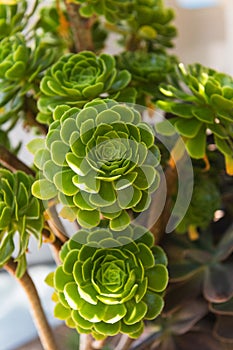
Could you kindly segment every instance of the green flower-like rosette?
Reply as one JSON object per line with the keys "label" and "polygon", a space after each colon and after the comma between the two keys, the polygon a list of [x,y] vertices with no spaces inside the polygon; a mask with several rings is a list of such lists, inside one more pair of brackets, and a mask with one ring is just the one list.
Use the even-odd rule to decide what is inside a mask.
{"label": "green flower-like rosette", "polygon": [[1,3],[0,6],[0,40],[4,39],[3,38],[16,33],[22,31],[25,26],[27,23],[26,16],[25,18],[25,13],[27,9],[27,1],[25,0],[21,0],[19,1],[15,1],[15,4],[7,5]]}
{"label": "green flower-like rosette", "polygon": [[155,100],[162,96],[161,92],[159,90],[159,86],[162,82],[166,82],[166,77],[173,69],[174,64],[176,60],[174,56],[168,56],[164,54],[149,53],[142,51],[138,51],[134,52],[124,52],[117,57],[117,64],[120,69],[127,69],[131,73],[132,77],[131,82],[131,86],[135,87],[137,91],[137,103],[142,103],[144,106],[146,102],[145,99],[148,96]]}
{"label": "green flower-like rosette", "polygon": [[66,104],[72,107],[83,107],[87,102],[104,94],[120,101],[134,102],[136,92],[132,88],[122,91],[129,83],[131,78],[130,73],[125,70],[119,71],[115,68],[115,59],[111,55],[103,53],[98,56],[92,52],[84,51],[77,54],[69,54],[65,55],[47,71],[45,76],[42,80],[40,85],[41,95],[38,102],[38,107],[40,111],[37,117],[38,121],[49,124],[52,120],[52,113],[58,104]]}
{"label": "green flower-like rosette", "polygon": [[36,181],[33,186],[32,191],[36,197],[47,200],[58,196],[59,201],[64,205],[61,215],[68,218],[72,221],[77,219],[81,226],[86,227],[97,226],[100,222],[101,216],[110,219],[110,228],[120,230],[128,225],[131,220],[126,209],[131,209],[138,214],[148,208],[151,198],[151,193],[157,189],[159,182],[158,171],[154,168],[159,165],[160,157],[158,147],[154,145],[154,137],[153,130],[145,123],[141,122],[141,116],[134,108],[119,104],[112,100],[107,101],[97,100],[87,104],[83,110],[66,106],[60,106],[55,110],[54,117],[55,121],[51,124],[46,140],[33,140],[28,148],[35,153],[34,163],[41,170],[43,178]]}
{"label": "green flower-like rosette", "polygon": [[41,202],[31,194],[31,187],[34,180],[32,177],[20,171],[13,174],[9,171],[4,169],[0,169],[0,266],[2,266],[8,261],[15,249],[15,244],[13,238],[17,231],[19,234],[19,248],[16,259],[18,263],[18,267],[16,272],[18,277],[22,276],[26,268],[26,253],[30,236],[32,235],[41,242],[41,233],[44,221],[43,219]]}
{"label": "green flower-like rosette", "polygon": [[221,198],[219,190],[215,183],[209,178],[204,176],[196,176],[191,200],[188,210],[176,229],[177,232],[182,233],[187,232],[190,226],[203,229],[207,227],[211,222],[213,220],[215,211],[221,208]]}
{"label": "green flower-like rosette", "polygon": [[9,120],[9,118],[16,118],[18,113],[23,107],[24,97],[27,93],[31,93],[31,90],[38,90],[38,81],[41,77],[44,70],[54,61],[55,51],[52,52],[51,49],[45,47],[38,40],[37,47],[33,50],[28,46],[25,37],[20,34],[13,35],[13,36],[7,37],[0,42],[0,92],[1,90],[0,99],[0,124],[1,124]]}
{"label": "green flower-like rosette", "polygon": [[[95,338],[100,339],[120,333],[125,333],[135,339],[143,332],[143,320],[151,320],[159,315],[163,307],[162,293],[166,287],[168,281],[167,260],[163,250],[157,246],[152,247],[154,242],[153,235],[140,226],[131,226],[127,229],[118,234],[118,238],[114,237],[114,232],[108,229],[81,230],[70,239],[64,246],[60,254],[62,263],[53,274],[47,277],[47,283],[55,287],[56,294],[53,299],[57,302],[55,308],[55,316],[66,321],[67,325],[76,329],[80,333],[91,333]],[[140,237],[135,241],[135,236]]]}
{"label": "green flower-like rosette", "polygon": [[175,117],[169,120],[175,127],[180,135],[186,139],[186,146],[189,153],[193,158],[204,158],[206,151],[206,147],[207,129],[213,133],[215,143],[218,150],[225,156],[228,173],[233,175],[233,160],[232,156],[233,138],[232,128],[233,116],[233,79],[229,76],[198,64],[189,65],[185,68],[183,64],[179,64],[176,74],[171,77],[171,85],[161,85],[161,92],[166,96],[166,100],[162,100],[157,102],[158,107],[168,112],[172,113]]}

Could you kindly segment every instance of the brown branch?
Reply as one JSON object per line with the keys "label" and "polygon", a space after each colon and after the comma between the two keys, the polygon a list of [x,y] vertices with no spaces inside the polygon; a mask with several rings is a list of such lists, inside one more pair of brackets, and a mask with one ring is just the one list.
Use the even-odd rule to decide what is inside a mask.
{"label": "brown branch", "polygon": [[31,307],[30,309],[32,313],[33,318],[39,334],[41,342],[45,350],[57,350],[57,348],[53,334],[48,322],[44,313],[38,293],[34,284],[28,272],[25,273],[20,280],[16,276],[16,271],[17,265],[12,258],[4,265],[4,269],[10,273],[17,281],[21,285],[25,292],[28,298]]}
{"label": "brown branch", "polygon": [[4,167],[13,172],[20,170],[24,172],[29,175],[35,176],[35,172],[25,164],[21,161],[13,154],[4,147],[5,146],[0,145],[0,165],[1,163]]}
{"label": "brown branch", "polygon": [[116,345],[115,350],[126,350],[130,349],[130,345],[134,342],[135,339],[129,338],[128,335],[124,334],[122,334],[122,335],[117,346]]}
{"label": "brown branch", "polygon": [[75,4],[71,3],[67,0],[65,0],[65,3],[70,23],[71,28],[73,35],[74,43],[76,52],[81,52],[79,51],[87,50],[94,51],[94,46],[92,38],[91,29],[92,26],[95,20],[93,17],[89,18],[85,18],[80,15],[79,11],[80,5]]}

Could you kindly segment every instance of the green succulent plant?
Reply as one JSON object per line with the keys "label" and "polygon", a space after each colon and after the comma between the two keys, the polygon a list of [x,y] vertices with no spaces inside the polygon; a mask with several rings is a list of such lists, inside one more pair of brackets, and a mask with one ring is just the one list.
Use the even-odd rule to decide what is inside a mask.
{"label": "green succulent plant", "polygon": [[1,124],[7,121],[11,118],[17,118],[17,112],[22,109],[25,95],[33,89],[38,89],[38,83],[43,71],[51,64],[54,59],[54,51],[52,51],[38,42],[36,44],[36,48],[32,50],[27,44],[25,37],[21,34],[16,34],[16,35],[4,38],[0,43],[0,88],[1,92],[0,101],[0,124]]}
{"label": "green succulent plant", "polygon": [[137,213],[144,211],[149,206],[152,192],[156,190],[159,183],[159,174],[155,168],[159,165],[160,155],[158,148],[154,144],[154,137],[153,130],[145,123],[141,121],[141,116],[134,108],[119,104],[112,100],[103,100],[99,99],[89,103],[81,110],[67,106],[59,106],[55,109],[54,116],[55,121],[50,125],[49,131],[45,140],[34,140],[28,146],[31,151],[35,153],[34,163],[42,171],[42,178],[36,181],[33,186],[32,191],[36,197],[47,200],[58,196],[59,201],[64,205],[61,215],[68,218],[72,221],[77,219],[81,226],[86,227],[97,226],[100,222],[101,216],[110,219],[110,227],[118,231],[129,225],[130,219],[126,209],[131,209]]}
{"label": "green succulent plant", "polygon": [[9,5],[7,4],[0,4],[0,40],[17,32],[22,31],[25,26],[27,22],[27,20],[25,16],[25,13],[27,9],[27,2],[26,0],[22,0],[20,1],[15,1],[15,3]]}
{"label": "green succulent plant", "polygon": [[165,254],[161,248],[157,246],[153,247],[154,239],[152,234],[144,228],[139,226],[131,226],[117,235],[108,228],[96,228],[89,230],[80,229],[63,247],[60,254],[61,264],[52,275],[48,276],[47,281],[55,288],[56,296],[55,316],[66,321],[69,326],[77,329],[78,333],[91,333],[95,338],[100,339],[120,333],[125,333],[135,339],[143,332],[143,320],[157,318],[163,307],[162,293],[166,288],[168,277],[166,266],[167,262]]}
{"label": "green succulent plant", "polygon": [[191,226],[192,229],[199,228],[203,229],[207,228],[213,219],[215,211],[221,208],[221,201],[220,192],[218,186],[209,177],[204,175],[196,174],[194,184],[192,196],[190,204],[186,213],[182,220],[176,228],[176,232],[180,233],[184,233],[188,231]]}
{"label": "green succulent plant", "polygon": [[131,78],[130,73],[125,70],[119,71],[115,68],[115,60],[111,55],[103,53],[98,56],[92,52],[87,51],[83,51],[77,54],[68,54],[61,57],[46,73],[40,84],[41,95],[38,102],[38,107],[40,111],[37,117],[38,121],[49,124],[52,120],[52,113],[58,104],[65,104],[74,107],[83,107],[87,102],[96,98],[103,94],[115,99],[121,101],[134,102],[135,95],[136,93],[134,89],[125,89],[125,95],[122,91],[129,83]]}
{"label": "green succulent plant", "polygon": [[27,175],[23,172],[19,171],[13,174],[9,171],[4,169],[0,169],[0,265],[1,267],[8,261],[15,249],[14,236],[18,231],[19,235],[19,247],[16,259],[18,266],[16,273],[19,278],[24,274],[26,267],[26,254],[30,236],[33,235],[41,244],[41,233],[44,222],[42,212],[42,206],[40,201],[31,194],[31,187],[34,180],[32,176]]}
{"label": "green succulent plant", "polygon": [[199,287],[205,299],[210,302],[215,303],[220,303],[228,301],[232,296],[233,291],[232,272],[232,262],[230,258],[233,248],[233,231],[231,226],[216,244],[212,235],[208,232],[203,232],[198,240],[192,242],[183,235],[170,237],[170,239],[164,247],[165,251],[167,252],[170,263],[169,268],[171,282],[188,282],[192,283],[192,280],[195,280],[195,285]]}
{"label": "green succulent plant", "polygon": [[205,350],[219,350],[217,349],[227,350],[224,343],[213,337],[211,322],[207,319],[203,322],[202,319],[208,312],[208,308],[207,303],[200,299],[186,301],[185,303],[176,305],[176,308],[169,314],[164,313],[151,323],[151,336],[145,341],[143,345],[147,343],[148,345],[147,349],[160,350],[188,350],[186,349],[195,350],[199,348]]}
{"label": "green succulent plant", "polygon": [[176,74],[171,77],[170,84],[161,85],[160,91],[166,96],[166,100],[161,100],[157,102],[158,107],[173,114],[174,118],[168,120],[173,123],[179,134],[183,136],[186,140],[186,146],[191,157],[199,159],[204,157],[206,152],[206,132],[208,128],[213,134],[215,143],[218,150],[225,156],[228,172],[233,174],[233,160],[232,156],[233,142],[233,131],[232,127],[233,115],[233,79],[229,76],[198,64],[189,65],[185,68],[183,64],[179,64]]}
{"label": "green succulent plant", "polygon": [[173,69],[174,62],[176,61],[175,56],[171,57],[166,55],[153,53],[149,53],[142,51],[137,51],[135,52],[124,52],[117,56],[117,64],[120,69],[126,69],[130,72],[132,76],[131,81],[131,86],[135,87],[137,91],[137,103],[145,105],[146,103],[146,98],[148,96],[154,100],[161,98],[161,94],[159,90],[159,84],[166,81],[166,77]]}
{"label": "green succulent plant", "polygon": [[[104,16],[107,21],[114,24],[119,25],[120,29],[139,40],[145,40],[149,42],[150,50],[164,51],[164,47],[172,47],[172,40],[176,35],[176,29],[170,23],[174,16],[173,9],[165,8],[163,0],[103,0],[99,1],[95,0],[90,0],[86,1],[82,0],[73,0],[71,1],[80,5],[79,13],[85,17],[89,17],[95,14]],[[127,39],[127,36],[122,40]]]}
{"label": "green succulent plant", "polygon": [[104,15],[107,21],[112,22],[116,22],[126,19],[133,14],[132,13],[134,7],[135,0],[100,0],[102,1],[94,0],[71,0],[72,3],[80,4],[80,14],[85,17],[89,17],[95,14]]}

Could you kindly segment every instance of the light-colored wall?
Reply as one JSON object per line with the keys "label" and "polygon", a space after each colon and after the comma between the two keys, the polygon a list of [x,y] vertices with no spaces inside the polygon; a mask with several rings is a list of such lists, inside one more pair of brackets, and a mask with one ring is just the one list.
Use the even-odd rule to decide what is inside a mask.
{"label": "light-colored wall", "polygon": [[214,6],[191,9],[179,7],[179,0],[166,0],[165,4],[173,8],[174,8],[176,16],[175,20],[175,24],[178,29],[178,36],[175,41],[176,45],[174,52],[179,56],[184,63],[191,63],[198,62],[221,71],[231,74],[233,74],[233,64],[232,60],[233,52],[233,0],[218,0]]}

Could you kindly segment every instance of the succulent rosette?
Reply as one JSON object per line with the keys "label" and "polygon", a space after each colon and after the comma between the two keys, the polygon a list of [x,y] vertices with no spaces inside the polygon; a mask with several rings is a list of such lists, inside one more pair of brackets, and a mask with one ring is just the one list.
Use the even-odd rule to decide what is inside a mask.
{"label": "succulent rosette", "polygon": [[173,114],[174,118],[168,120],[173,123],[179,134],[185,137],[187,149],[192,158],[203,158],[206,152],[206,147],[207,129],[211,131],[214,137],[214,141],[217,148],[225,157],[226,161],[226,166],[229,174],[233,174],[233,161],[232,157],[233,137],[232,129],[233,115],[233,79],[228,75],[203,66],[199,64],[193,64],[186,67],[182,64],[178,64],[176,73],[171,76],[171,84],[162,84],[160,90],[166,96],[166,100],[162,100],[157,102],[158,107]]}
{"label": "succulent rosette", "polygon": [[38,90],[38,79],[40,79],[44,70],[51,64],[54,59],[56,51],[52,51],[39,42],[37,42],[37,46],[35,49],[31,49],[27,44],[25,37],[21,34],[18,33],[12,36],[7,37],[0,42],[0,88],[1,92],[0,99],[0,124],[8,121],[10,117],[17,118],[17,112],[22,109],[25,95],[32,90]]}
{"label": "succulent rosette", "polygon": [[50,126],[48,134],[45,140],[33,140],[28,148],[35,153],[34,163],[41,171],[42,177],[34,183],[32,190],[34,195],[44,200],[48,200],[57,196],[59,200],[64,206],[61,215],[72,220],[77,219],[81,226],[86,227],[97,226],[100,222],[101,216],[110,219],[110,228],[120,230],[128,225],[131,220],[126,209],[131,209],[138,214],[148,208],[151,200],[151,193],[157,189],[160,177],[156,168],[160,161],[160,153],[158,147],[154,145],[154,136],[152,128],[141,120],[139,112],[135,109],[111,100],[103,100],[99,99],[86,104],[83,110],[66,106],[58,106],[54,113],[54,121]]}
{"label": "succulent rosette", "polygon": [[170,56],[163,54],[152,53],[148,53],[143,51],[137,51],[135,52],[124,52],[117,56],[117,64],[120,69],[127,69],[131,73],[132,77],[131,82],[131,86],[135,87],[137,91],[137,103],[141,103],[145,106],[145,100],[147,96],[151,97],[155,100],[162,96],[161,92],[159,90],[159,86],[162,82],[166,82],[166,77],[173,69],[174,64],[176,60],[174,56]]}
{"label": "succulent rosette", "polygon": [[210,224],[214,217],[215,211],[221,208],[221,199],[220,192],[215,182],[207,176],[196,176],[191,200],[189,207],[185,215],[182,220],[176,228],[176,232],[183,233],[187,232],[189,227],[198,228],[204,229]]}
{"label": "succulent rosette", "polygon": [[128,17],[132,15],[133,5],[134,7],[135,0],[104,0],[100,1],[96,0],[71,0],[71,2],[76,3],[81,5],[80,10],[80,14],[85,17],[89,17],[93,15],[93,14],[104,15],[107,21],[112,22],[116,22],[123,19],[127,19]]}
{"label": "succulent rosette", "polygon": [[[153,319],[159,315],[164,305],[162,293],[165,289],[168,281],[167,262],[166,255],[158,245],[153,247],[154,241],[153,235],[140,226],[130,226],[116,237],[115,233],[106,228],[96,228],[89,230],[82,229],[71,238],[63,247],[60,254],[62,263],[55,272],[47,277],[47,283],[55,288],[56,296],[52,299],[56,300],[55,316],[66,321],[67,325],[76,329],[80,333],[91,333],[95,338],[100,339],[120,333],[125,333],[135,339],[143,332],[143,320]],[[141,237],[135,240],[137,236]]]}
{"label": "succulent rosette", "polygon": [[25,16],[25,13],[27,9],[27,1],[25,0],[21,0],[19,1],[15,1],[8,5],[6,0],[5,4],[1,0],[0,7],[0,40],[1,40],[5,37],[16,33],[17,32],[22,31],[26,24],[27,24],[27,20]]}
{"label": "succulent rosette", "polygon": [[4,169],[0,169],[0,266],[2,266],[8,261],[15,249],[15,244],[13,239],[16,232],[19,232],[19,248],[16,259],[18,263],[17,273],[18,277],[22,276],[26,268],[26,253],[30,236],[32,235],[41,242],[41,232],[44,224],[42,212],[43,208],[40,201],[31,194],[31,187],[34,180],[32,176],[27,175],[19,170],[13,174],[9,171]]}
{"label": "succulent rosette", "polygon": [[127,89],[125,94],[121,91],[129,84],[131,77],[129,72],[125,70],[118,71],[115,66],[115,59],[111,55],[103,53],[98,56],[95,53],[87,51],[83,51],[77,54],[70,53],[63,56],[47,71],[40,84],[41,95],[38,102],[38,107],[40,111],[37,117],[38,121],[49,124],[52,120],[52,113],[58,104],[66,104],[72,107],[83,107],[87,102],[99,97],[103,94],[115,99],[119,98],[120,101],[134,102],[135,95],[136,93],[134,89]]}

